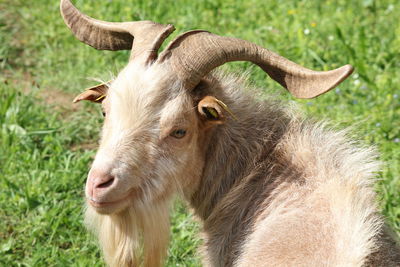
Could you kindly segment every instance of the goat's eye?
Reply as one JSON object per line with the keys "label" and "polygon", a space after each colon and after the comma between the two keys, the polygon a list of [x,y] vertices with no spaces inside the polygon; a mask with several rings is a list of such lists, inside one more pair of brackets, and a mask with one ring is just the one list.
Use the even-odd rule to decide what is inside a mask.
{"label": "goat's eye", "polygon": [[175,130],[170,133],[170,137],[171,136],[175,138],[179,139],[183,138],[186,134],[186,130],[182,129],[177,129],[179,130]]}
{"label": "goat's eye", "polygon": [[106,117],[106,113],[103,111],[102,113],[103,117]]}

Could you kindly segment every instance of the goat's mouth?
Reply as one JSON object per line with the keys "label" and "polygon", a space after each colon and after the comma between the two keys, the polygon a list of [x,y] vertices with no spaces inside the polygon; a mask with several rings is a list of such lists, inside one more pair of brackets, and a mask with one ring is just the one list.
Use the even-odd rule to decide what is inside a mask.
{"label": "goat's mouth", "polygon": [[133,196],[134,192],[130,192],[125,196],[116,200],[108,201],[97,200],[91,197],[86,197],[86,199],[90,206],[92,206],[98,213],[105,214],[109,214],[117,212],[126,207],[128,202]]}
{"label": "goat's mouth", "polygon": [[96,208],[97,207],[103,207],[113,205],[118,203],[124,200],[125,199],[121,199],[113,201],[99,201],[92,198],[87,198],[88,201],[90,205],[91,205]]}
{"label": "goat's mouth", "polygon": [[91,207],[93,207],[96,212],[100,214],[112,214],[117,212],[123,209],[128,205],[126,205],[127,199],[125,198],[119,200],[103,202],[105,201],[97,201],[94,199],[87,199],[87,201]]}

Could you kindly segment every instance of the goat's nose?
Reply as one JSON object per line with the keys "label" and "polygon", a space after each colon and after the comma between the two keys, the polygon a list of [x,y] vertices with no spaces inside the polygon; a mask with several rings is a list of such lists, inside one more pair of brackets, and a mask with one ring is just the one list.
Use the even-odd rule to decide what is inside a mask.
{"label": "goat's nose", "polygon": [[91,171],[88,178],[87,185],[87,193],[88,193],[90,197],[95,197],[100,195],[106,192],[113,184],[115,180],[115,177],[108,172],[97,170],[91,170]]}
{"label": "goat's nose", "polygon": [[114,178],[113,176],[109,175],[101,177],[100,177],[96,179],[95,180],[93,184],[94,189],[108,188],[109,187],[113,184]]}

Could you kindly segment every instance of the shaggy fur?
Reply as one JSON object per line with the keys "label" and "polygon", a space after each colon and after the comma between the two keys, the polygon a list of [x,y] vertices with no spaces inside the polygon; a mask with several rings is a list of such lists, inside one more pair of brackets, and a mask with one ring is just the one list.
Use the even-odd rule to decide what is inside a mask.
{"label": "shaggy fur", "polygon": [[[375,196],[371,184],[379,165],[375,158],[375,152],[347,140],[345,132],[333,132],[322,124],[316,124],[299,118],[297,110],[273,99],[267,99],[263,102],[258,101],[245,92],[243,83],[232,77],[225,77],[212,81],[213,86],[210,90],[231,107],[240,119],[237,121],[231,120],[217,128],[212,135],[200,186],[190,200],[197,213],[204,223],[204,228],[206,265],[221,266],[362,266],[369,255],[379,249],[378,233],[383,225],[375,204]],[[400,251],[392,248],[392,255],[398,255],[392,265],[400,264]]]}
{"label": "shaggy fur", "polygon": [[[177,194],[187,200],[203,224],[204,248],[204,266],[360,266],[370,264],[376,266],[400,266],[400,250],[383,229],[383,223],[376,207],[372,183],[379,166],[374,152],[349,141],[345,132],[331,130],[323,124],[303,119],[293,104],[279,101],[275,98],[258,95],[242,79],[215,73],[208,76],[191,92],[187,92],[161,69],[144,68],[130,63],[111,86],[107,98],[103,104],[107,114],[101,145],[92,169],[107,165],[123,184],[114,195],[125,195],[125,188],[131,187],[128,201],[116,211],[99,214],[88,204],[85,222],[97,235],[107,263],[112,266],[139,266],[141,261],[146,266],[161,266],[168,244],[170,199]],[[200,116],[196,110],[198,102],[206,95],[212,95],[226,103],[238,119],[229,117],[221,124],[213,124]],[[186,128],[189,135],[181,141],[168,137],[171,129]]]}

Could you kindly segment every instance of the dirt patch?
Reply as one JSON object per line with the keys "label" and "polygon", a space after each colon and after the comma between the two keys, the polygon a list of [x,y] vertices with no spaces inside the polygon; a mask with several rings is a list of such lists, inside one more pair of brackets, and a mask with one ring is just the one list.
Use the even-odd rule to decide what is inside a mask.
{"label": "dirt patch", "polygon": [[51,89],[47,89],[45,90],[40,90],[38,95],[40,99],[41,99],[47,104],[55,108],[56,110],[66,112],[74,112],[78,110],[79,109],[79,105],[73,103],[72,100],[74,99],[74,95],[73,94],[64,92],[59,90]]}
{"label": "dirt patch", "polygon": [[[42,88],[35,80],[34,76],[28,72],[24,72],[21,77],[23,79],[17,79],[12,77],[12,73],[8,73],[4,82],[10,85],[23,94],[33,98],[40,105],[48,107],[48,113],[56,113],[59,120],[68,122],[75,119],[82,119],[82,113],[83,107],[82,103],[75,104],[72,102],[76,94],[65,92],[65,91],[49,88]],[[86,143],[80,143],[72,144],[69,148],[73,151],[78,151],[93,150],[98,147],[98,143],[84,142]],[[85,112],[96,114],[97,110],[96,105],[86,105],[84,108]],[[90,117],[90,114],[86,115]]]}
{"label": "dirt patch", "polygon": [[[82,103],[74,104],[72,101],[75,95],[71,93],[64,92],[59,90],[51,89],[44,90],[40,90],[38,93],[38,99],[43,102],[47,105],[53,110],[58,113],[58,118],[63,121],[67,121],[77,119],[73,116],[77,116],[78,110],[82,110]],[[95,150],[98,146],[97,142],[86,142],[73,144],[69,148],[73,151],[80,151]],[[95,109],[94,105],[85,105],[85,111],[95,113]],[[79,119],[83,118],[78,115]]]}
{"label": "dirt patch", "polygon": [[21,79],[18,79],[13,76],[13,73],[9,71],[5,71],[4,76],[5,80],[4,81],[5,84],[9,84],[18,90],[27,95],[31,95],[36,98],[41,102],[43,102],[48,105],[55,109],[57,111],[61,111],[65,116],[65,112],[70,113],[77,111],[81,105],[75,104],[72,102],[75,96],[74,94],[55,89],[49,89],[41,88],[39,84],[35,80],[33,75],[29,72],[25,72],[21,75]]}
{"label": "dirt patch", "polygon": [[94,150],[98,148],[98,144],[96,143],[83,143],[79,144],[76,144],[71,146],[70,149],[75,152],[76,151],[77,151]]}

